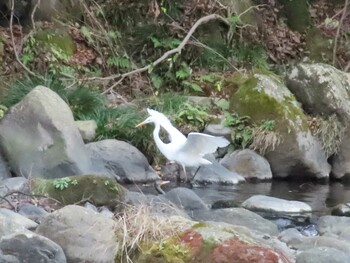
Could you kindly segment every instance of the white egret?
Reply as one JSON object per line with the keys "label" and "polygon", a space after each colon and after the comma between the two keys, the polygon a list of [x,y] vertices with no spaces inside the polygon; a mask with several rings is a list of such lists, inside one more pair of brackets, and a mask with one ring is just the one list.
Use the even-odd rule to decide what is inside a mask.
{"label": "white egret", "polygon": [[[170,161],[174,161],[180,164],[184,171],[187,180],[186,170],[185,166],[192,167],[199,167],[202,165],[208,165],[213,163],[203,157],[204,155],[215,152],[218,147],[226,147],[229,143],[229,141],[223,137],[217,137],[206,134],[194,132],[189,133],[188,138],[184,135],[172,125],[169,119],[163,114],[151,109],[147,109],[150,116],[145,120],[137,125],[135,126],[138,127],[150,123],[154,123],[155,127],[153,133],[153,137],[156,144],[161,153]],[[165,143],[159,138],[160,127],[167,131],[170,141],[169,143]]]}

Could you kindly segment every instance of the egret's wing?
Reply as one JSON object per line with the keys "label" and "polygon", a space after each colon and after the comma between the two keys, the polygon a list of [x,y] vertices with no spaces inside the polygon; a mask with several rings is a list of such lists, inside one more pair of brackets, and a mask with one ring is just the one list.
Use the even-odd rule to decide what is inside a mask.
{"label": "egret's wing", "polygon": [[183,148],[180,150],[187,153],[191,153],[197,155],[197,154],[202,156],[206,154],[215,152],[216,151],[218,147],[226,147],[229,143],[229,141],[223,137],[219,137],[213,136],[207,134],[192,132],[187,136],[187,141]]}

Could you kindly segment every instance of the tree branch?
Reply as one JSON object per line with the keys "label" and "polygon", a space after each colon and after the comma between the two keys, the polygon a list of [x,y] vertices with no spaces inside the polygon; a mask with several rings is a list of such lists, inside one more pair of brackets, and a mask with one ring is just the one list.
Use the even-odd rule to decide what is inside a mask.
{"label": "tree branch", "polygon": [[10,32],[12,45],[15,56],[15,57],[17,61],[27,73],[31,75],[31,76],[38,77],[35,73],[30,70],[27,66],[22,63],[19,57],[18,51],[17,50],[15,41],[13,31],[13,26],[14,8],[14,0],[11,0],[11,7],[10,24]]}
{"label": "tree branch", "polygon": [[[123,79],[131,75],[144,72],[159,64],[170,56],[174,54],[179,53],[180,54],[182,50],[188,42],[191,37],[196,30],[200,25],[208,22],[212,20],[219,20],[223,22],[228,25],[230,24],[225,18],[219,15],[215,14],[210,14],[212,15],[205,16],[199,19],[192,27],[189,31],[188,33],[179,45],[179,46],[173,49],[166,52],[160,57],[156,60],[150,64],[141,68],[136,69],[122,74],[117,74],[106,77],[94,77],[86,79],[87,80],[112,80],[118,78]],[[106,93],[113,89],[116,85],[114,84],[103,93]],[[117,83],[120,84],[119,80]]]}
{"label": "tree branch", "polygon": [[345,0],[344,6],[341,18],[340,19],[336,34],[334,41],[333,52],[333,57],[332,62],[333,66],[335,66],[336,60],[336,56],[338,40],[340,34],[341,28],[341,27],[346,16],[346,13],[349,2],[349,0]]}

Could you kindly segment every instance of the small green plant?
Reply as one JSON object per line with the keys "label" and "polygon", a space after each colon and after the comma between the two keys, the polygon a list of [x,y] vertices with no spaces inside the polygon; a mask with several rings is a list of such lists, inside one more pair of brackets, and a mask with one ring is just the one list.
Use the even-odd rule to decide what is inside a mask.
{"label": "small green plant", "polygon": [[262,130],[267,131],[273,131],[275,128],[275,120],[263,120],[260,126]]}
{"label": "small green plant", "polygon": [[55,179],[53,182],[53,186],[57,189],[62,190],[67,189],[70,185],[74,185],[74,186],[78,184],[78,181],[76,179],[72,180],[72,179],[68,177],[64,177],[64,178]]}
{"label": "small green plant", "polygon": [[202,107],[198,105],[193,105],[189,103],[184,103],[182,108],[178,113],[176,117],[176,121],[181,124],[187,123],[190,124],[201,127],[204,127],[209,118],[209,116],[207,112],[206,113],[206,108]]}
{"label": "small green plant", "polygon": [[0,119],[4,116],[6,111],[7,111],[7,107],[3,105],[0,104]]}
{"label": "small green plant", "polygon": [[251,119],[247,116],[239,116],[236,114],[231,114],[225,111],[224,116],[224,126],[228,127],[232,127],[232,131],[231,135],[232,143],[234,149],[244,149],[248,147],[251,142],[253,137],[253,131],[249,124],[250,120]]}

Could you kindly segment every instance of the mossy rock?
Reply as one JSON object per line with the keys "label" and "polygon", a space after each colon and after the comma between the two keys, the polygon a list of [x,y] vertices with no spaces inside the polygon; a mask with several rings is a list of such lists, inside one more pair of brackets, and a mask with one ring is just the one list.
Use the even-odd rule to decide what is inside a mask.
{"label": "mossy rock", "polygon": [[71,176],[63,178],[51,179],[33,178],[30,183],[31,194],[47,196],[58,201],[64,205],[75,204],[86,201],[89,201],[93,203],[97,206],[101,206],[114,207],[122,202],[126,193],[126,189],[120,185],[113,179],[107,177],[92,175],[82,175],[78,176]]}
{"label": "mossy rock", "polygon": [[307,119],[299,103],[285,85],[284,82],[272,73],[251,73],[246,75],[238,74],[230,80],[237,84],[238,89],[230,98],[230,110],[235,112],[242,116],[248,116],[255,124],[259,125],[266,120],[272,120],[275,122],[274,131],[281,136],[281,142],[273,148],[266,151],[265,156],[269,162],[274,177],[306,176],[320,178],[328,178],[330,169],[320,143],[311,133],[308,126]]}
{"label": "mossy rock", "polygon": [[[183,263],[188,263],[235,262],[254,262],[258,258],[265,262],[292,262],[293,256],[289,249],[285,248],[276,252],[272,246],[278,246],[278,238],[272,237],[267,241],[257,234],[253,235],[248,228],[236,226],[219,222],[209,222],[196,227],[192,227],[180,234],[160,241],[150,245],[149,249],[144,249],[136,262],[143,263],[156,263],[160,262]],[[266,260],[267,258],[271,259],[272,253],[275,260]],[[238,244],[238,248],[234,247]],[[218,262],[216,259],[220,259]],[[270,256],[266,255],[268,253]]]}
{"label": "mossy rock", "polygon": [[231,81],[238,86],[238,90],[230,97],[230,110],[236,112],[242,116],[249,116],[253,122],[260,123],[261,121],[271,119],[276,121],[276,130],[279,132],[284,134],[292,132],[294,130],[308,130],[307,119],[294,96],[289,90],[285,88],[283,83],[276,75],[270,74],[253,73],[248,75],[238,74],[231,78]]}

